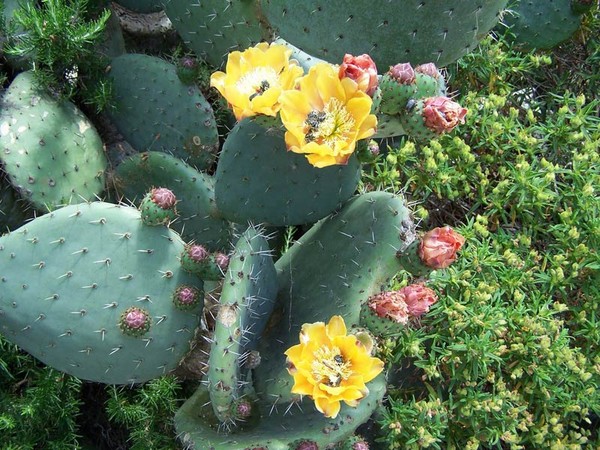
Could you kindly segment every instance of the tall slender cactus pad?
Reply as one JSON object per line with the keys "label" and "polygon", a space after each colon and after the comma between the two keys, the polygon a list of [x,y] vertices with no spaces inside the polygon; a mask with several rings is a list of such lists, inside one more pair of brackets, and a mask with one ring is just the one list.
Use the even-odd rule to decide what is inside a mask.
{"label": "tall slender cactus pad", "polygon": [[396,257],[397,252],[405,250],[416,237],[413,221],[403,199],[390,193],[374,192],[351,198],[338,213],[322,220],[315,225],[276,262],[279,290],[273,324],[260,342],[261,363],[255,371],[255,388],[259,395],[286,403],[294,398],[290,391],[293,379],[286,371],[284,351],[292,345],[304,323],[329,320],[333,315],[342,315],[349,329],[359,324],[361,304],[371,295],[384,289],[392,276],[400,270],[400,260]]}
{"label": "tall slender cactus pad", "polygon": [[220,250],[228,248],[231,240],[232,228],[230,223],[221,217],[220,213],[216,208],[214,196],[214,180],[210,175],[198,171],[178,158],[165,153],[152,151],[138,154],[126,159],[118,166],[113,175],[113,185],[119,195],[138,205],[144,196],[151,188],[160,186],[170,189],[178,199],[177,208],[179,216],[177,220],[171,224],[171,228],[178,232],[186,242],[193,241],[204,246],[209,250]]}
{"label": "tall slender cactus pad", "polygon": [[262,12],[278,36],[316,57],[338,64],[346,52],[356,55],[368,53],[382,70],[403,60],[416,64],[432,61],[439,66],[447,65],[474,48],[499,20],[499,16],[506,4],[506,0],[412,0],[377,2],[358,0],[340,0],[333,2],[313,0],[300,2],[291,0],[268,0],[261,3]]}
{"label": "tall slender cactus pad", "polygon": [[[180,309],[177,305],[183,286],[190,288],[189,292],[201,296],[202,282],[180,270],[178,257],[184,246],[178,235],[165,227],[144,226],[137,209],[100,202],[67,206],[47,214],[0,238],[0,331],[5,337],[48,365],[83,379],[114,384],[128,384],[146,381],[167,373],[174,368],[189,349],[202,305],[201,298],[196,299],[197,310]],[[193,304],[186,293],[186,304]]]}
{"label": "tall slender cactus pad", "polygon": [[11,182],[23,198],[27,199],[36,208],[44,212],[70,203],[92,200],[104,190],[104,174],[107,164],[101,139],[93,125],[75,105],[67,101],[59,101],[37,88],[32,72],[22,72],[13,81],[0,101],[0,159]]}
{"label": "tall slender cactus pad", "polygon": [[239,401],[244,395],[244,387],[248,380],[244,374],[249,370],[239,367],[244,363],[249,351],[261,335],[274,306],[277,289],[277,279],[274,264],[270,254],[269,245],[259,229],[250,226],[239,239],[230,258],[229,267],[224,280],[215,323],[215,329],[212,342],[207,377],[211,403],[216,416],[222,423],[233,423],[246,418],[244,412],[239,412]]}
{"label": "tall slender cactus pad", "polygon": [[285,144],[282,127],[265,128],[253,119],[244,119],[235,126],[228,136],[222,149],[216,173],[215,196],[218,209],[231,221],[242,223],[249,221],[277,226],[294,225],[315,222],[340,207],[355,191],[360,175],[360,166],[356,157],[352,156],[345,166],[339,165],[322,168],[316,168],[309,164],[304,156],[288,151]]}

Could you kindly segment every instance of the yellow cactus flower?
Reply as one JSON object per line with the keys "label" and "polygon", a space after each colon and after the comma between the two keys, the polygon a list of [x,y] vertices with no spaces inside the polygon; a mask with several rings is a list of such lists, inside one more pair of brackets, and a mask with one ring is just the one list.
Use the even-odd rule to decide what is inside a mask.
{"label": "yellow cactus flower", "polygon": [[311,67],[308,74],[298,80],[299,89],[283,91],[280,99],[281,109],[281,119],[286,129],[285,139],[288,149],[294,152],[306,154],[308,161],[315,167],[324,167],[337,164],[346,164],[356,145],[356,141],[372,136],[376,132],[377,118],[371,113],[372,99],[358,87],[357,83],[348,78],[340,78],[336,67],[326,63],[321,63]]}
{"label": "yellow cactus flower", "polygon": [[367,349],[355,335],[347,335],[346,324],[341,316],[333,316],[327,325],[322,322],[303,325],[300,334],[300,343],[288,349],[285,353],[288,360],[288,372],[293,376],[294,382],[291,392],[312,397],[318,410],[327,417],[334,418],[339,414],[341,401],[355,408],[359,401],[369,393],[366,383],[374,379],[383,369],[383,363],[379,358],[371,357]]}
{"label": "yellow cactus flower", "polygon": [[297,79],[303,75],[303,69],[293,60],[289,61],[292,51],[283,45],[262,42],[242,52],[236,51],[229,54],[225,72],[218,71],[212,74],[210,82],[211,86],[216,88],[228,102],[237,120],[260,114],[271,116],[276,116],[280,108],[279,97],[283,90],[293,89]]}

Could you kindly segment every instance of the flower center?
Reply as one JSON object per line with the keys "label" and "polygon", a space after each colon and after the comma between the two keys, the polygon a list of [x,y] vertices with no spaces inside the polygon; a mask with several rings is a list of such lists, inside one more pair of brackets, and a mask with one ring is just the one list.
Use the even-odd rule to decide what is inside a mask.
{"label": "flower center", "polygon": [[351,368],[351,363],[345,361],[338,347],[321,346],[314,354],[314,359],[311,366],[313,377],[320,382],[333,387],[338,387],[342,381],[348,379],[352,373]]}
{"label": "flower center", "polygon": [[271,87],[279,85],[278,74],[272,67],[257,67],[257,68],[243,75],[236,84],[238,91],[242,94],[247,96],[250,100],[262,94]]}
{"label": "flower center", "polygon": [[327,145],[332,148],[335,148],[335,142],[351,140],[352,136],[348,136],[352,132],[355,121],[342,102],[336,98],[331,98],[327,103],[322,111],[313,110],[308,114],[304,124],[305,138],[306,142],[316,142],[321,145]]}

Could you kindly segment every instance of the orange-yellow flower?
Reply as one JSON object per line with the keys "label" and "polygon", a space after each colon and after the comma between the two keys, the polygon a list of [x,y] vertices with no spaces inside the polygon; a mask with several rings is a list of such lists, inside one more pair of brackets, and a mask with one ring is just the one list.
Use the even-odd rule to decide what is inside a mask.
{"label": "orange-yellow flower", "polygon": [[292,51],[283,45],[262,42],[242,52],[238,51],[231,52],[228,57],[225,72],[216,72],[211,75],[211,86],[216,88],[228,102],[237,120],[260,114],[271,116],[276,116],[280,108],[279,97],[283,90],[293,89],[297,79],[303,75],[303,69],[293,60],[289,61]]}
{"label": "orange-yellow flower", "polygon": [[327,325],[322,322],[303,325],[300,334],[300,343],[288,349],[285,353],[288,359],[288,370],[295,380],[291,393],[310,396],[314,400],[316,408],[327,417],[334,418],[339,414],[342,400],[350,406],[356,407],[359,401],[369,393],[366,383],[374,379],[383,369],[383,363],[379,358],[371,357],[366,347],[353,335],[348,335],[342,316],[333,316]]}
{"label": "orange-yellow flower", "polygon": [[340,79],[336,67],[326,63],[321,63],[311,67],[308,74],[298,80],[299,89],[283,91],[280,99],[281,109],[281,119],[286,129],[285,138],[288,149],[294,152],[306,154],[308,160],[314,167],[324,167],[337,164],[346,164],[350,156],[355,151],[356,141],[372,136],[376,131],[377,117],[371,113],[372,99],[358,87],[357,83],[347,77]]}

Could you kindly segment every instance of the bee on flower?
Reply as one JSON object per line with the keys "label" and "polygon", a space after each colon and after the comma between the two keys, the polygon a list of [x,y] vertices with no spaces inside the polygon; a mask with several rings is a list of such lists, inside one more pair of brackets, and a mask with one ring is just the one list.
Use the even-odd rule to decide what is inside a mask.
{"label": "bee on flower", "polygon": [[284,90],[293,89],[298,78],[303,75],[303,70],[294,60],[290,60],[292,51],[283,45],[262,42],[242,52],[236,51],[229,53],[225,72],[218,71],[212,74],[210,82],[211,86],[216,88],[229,104],[237,120],[258,115],[276,116],[280,108],[279,97]]}
{"label": "bee on flower", "polygon": [[312,165],[319,168],[337,164],[346,164],[355,149],[357,141],[371,136],[376,132],[377,118],[371,113],[372,99],[359,86],[355,81],[347,77],[339,78],[339,68],[327,63],[320,63],[310,68],[309,73],[298,80],[298,89],[283,91],[280,100],[281,108],[280,113],[282,121],[286,129],[285,140],[288,149],[294,152],[304,154]]}

